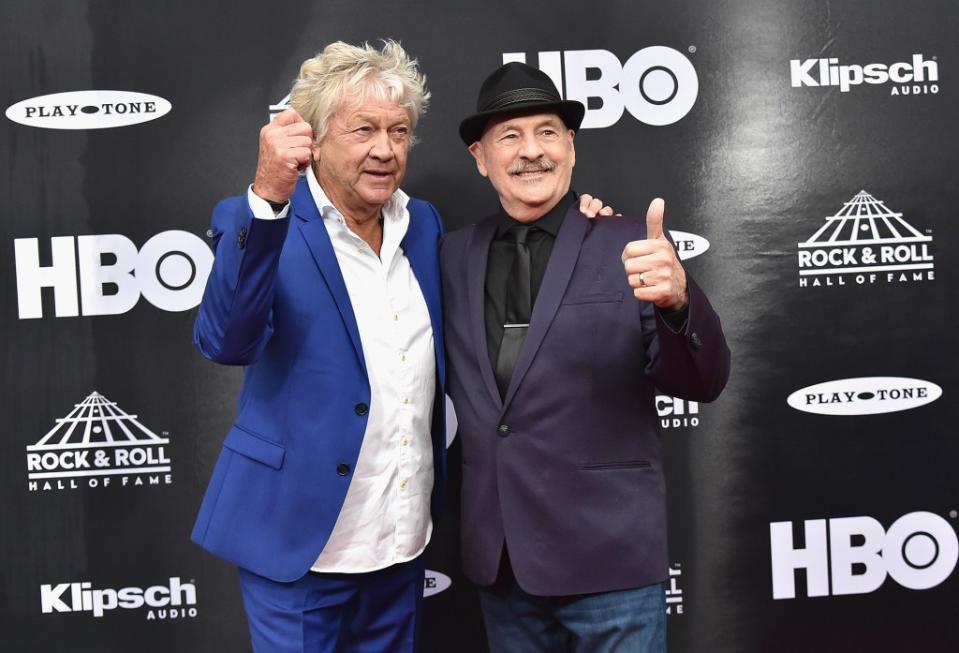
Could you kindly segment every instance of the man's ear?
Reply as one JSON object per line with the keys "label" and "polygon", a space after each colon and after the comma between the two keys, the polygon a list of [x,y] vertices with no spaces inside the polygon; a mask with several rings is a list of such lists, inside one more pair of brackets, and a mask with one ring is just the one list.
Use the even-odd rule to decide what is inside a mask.
{"label": "man's ear", "polygon": [[479,172],[483,177],[488,177],[488,171],[485,162],[483,147],[481,141],[476,141],[470,145],[468,149],[470,153],[474,158]]}
{"label": "man's ear", "polygon": [[575,166],[575,130],[569,130],[570,144],[571,163],[571,167]]}

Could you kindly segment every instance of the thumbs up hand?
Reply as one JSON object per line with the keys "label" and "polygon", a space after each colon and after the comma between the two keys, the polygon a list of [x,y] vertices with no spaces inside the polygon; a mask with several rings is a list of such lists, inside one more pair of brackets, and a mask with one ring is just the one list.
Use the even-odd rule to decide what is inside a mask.
{"label": "thumbs up hand", "polygon": [[624,249],[622,258],[629,285],[633,288],[634,296],[639,300],[652,302],[658,307],[665,310],[679,310],[688,306],[688,292],[685,272],[672,244],[665,234],[663,225],[664,201],[657,197],[650,204],[646,217],[647,239],[629,242]]}

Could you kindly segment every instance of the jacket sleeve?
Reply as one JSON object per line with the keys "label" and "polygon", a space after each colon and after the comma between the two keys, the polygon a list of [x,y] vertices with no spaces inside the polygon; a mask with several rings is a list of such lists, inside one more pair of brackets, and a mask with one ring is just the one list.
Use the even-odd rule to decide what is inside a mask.
{"label": "jacket sleeve", "polygon": [[290,221],[289,217],[273,220],[261,220],[254,218],[245,197],[234,197],[221,201],[214,210],[212,220],[212,233],[215,258],[194,326],[194,343],[204,357],[223,364],[245,365],[254,361],[272,333],[270,318],[275,291],[278,263]]}
{"label": "jacket sleeve", "polygon": [[725,339],[719,317],[710,304],[705,294],[687,273],[689,297],[688,317],[682,329],[674,330],[651,305],[647,309],[655,314],[655,335],[647,346],[648,362],[646,372],[659,390],[680,398],[707,403],[719,397],[728,380],[730,369],[730,352]]}

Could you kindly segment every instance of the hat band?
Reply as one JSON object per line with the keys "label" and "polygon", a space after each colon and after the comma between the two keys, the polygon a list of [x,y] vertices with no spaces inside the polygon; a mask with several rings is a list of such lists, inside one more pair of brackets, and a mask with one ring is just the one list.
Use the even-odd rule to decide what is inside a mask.
{"label": "hat band", "polygon": [[522,88],[503,92],[496,97],[479,110],[482,112],[487,112],[501,109],[508,106],[519,103],[533,102],[550,103],[560,102],[561,100],[556,94],[537,88]]}

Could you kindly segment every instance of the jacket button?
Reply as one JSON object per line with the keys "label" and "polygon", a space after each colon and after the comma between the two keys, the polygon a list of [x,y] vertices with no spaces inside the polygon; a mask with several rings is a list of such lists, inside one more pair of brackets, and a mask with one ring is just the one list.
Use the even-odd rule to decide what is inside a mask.
{"label": "jacket button", "polygon": [[361,402],[354,406],[354,410],[357,415],[362,416],[366,415],[369,411],[369,408],[367,404]]}
{"label": "jacket button", "polygon": [[698,334],[694,332],[690,337],[690,341],[694,349],[702,349],[703,345],[702,341]]}
{"label": "jacket button", "polygon": [[336,469],[337,473],[341,476],[345,476],[349,474],[350,470],[349,466],[341,462]]}
{"label": "jacket button", "polygon": [[510,432],[509,426],[505,424],[500,424],[497,430],[498,434],[502,437],[506,437]]}

